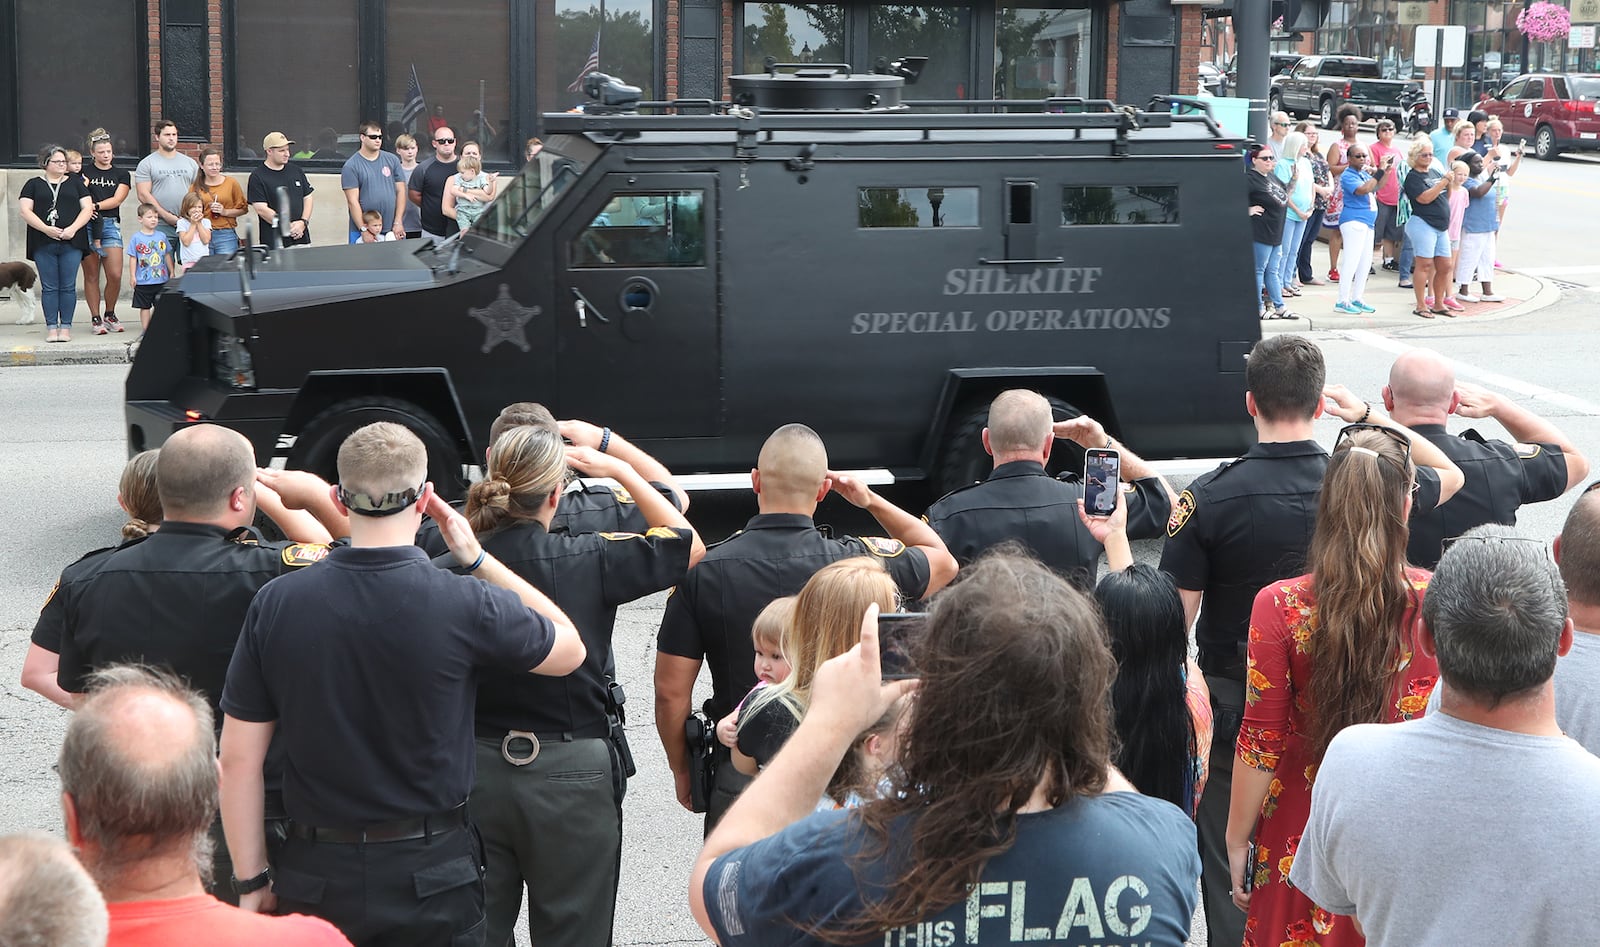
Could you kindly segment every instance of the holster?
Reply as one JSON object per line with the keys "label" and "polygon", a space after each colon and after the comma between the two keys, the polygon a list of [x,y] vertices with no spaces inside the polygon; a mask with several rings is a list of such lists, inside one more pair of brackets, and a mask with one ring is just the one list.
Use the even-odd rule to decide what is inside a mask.
{"label": "holster", "polygon": [[623,687],[616,680],[606,677],[606,706],[609,725],[609,738],[615,749],[621,762],[624,776],[630,778],[636,775],[637,769],[625,731],[626,714],[625,709],[626,696]]}
{"label": "holster", "polygon": [[692,812],[707,813],[715,779],[717,761],[715,752],[716,740],[713,721],[703,712],[694,712],[684,721],[689,760],[689,783]]}

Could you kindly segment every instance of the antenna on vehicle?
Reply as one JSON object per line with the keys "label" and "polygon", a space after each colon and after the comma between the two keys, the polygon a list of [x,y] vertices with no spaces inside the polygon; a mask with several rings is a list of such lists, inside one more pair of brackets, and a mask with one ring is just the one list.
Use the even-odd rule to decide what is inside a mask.
{"label": "antenna on vehicle", "polygon": [[246,313],[250,318],[250,340],[256,342],[259,338],[253,305],[251,283],[255,279],[254,265],[254,254],[257,248],[253,244],[251,231],[248,224],[242,224],[238,227],[241,248],[236,254],[240,279],[241,302]]}

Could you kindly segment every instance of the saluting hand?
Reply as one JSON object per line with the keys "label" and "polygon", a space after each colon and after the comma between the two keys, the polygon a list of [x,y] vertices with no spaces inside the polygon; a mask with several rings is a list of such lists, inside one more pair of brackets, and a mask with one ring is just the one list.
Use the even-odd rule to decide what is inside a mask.
{"label": "saluting hand", "polygon": [[1055,438],[1071,440],[1085,448],[1103,448],[1107,442],[1106,431],[1100,423],[1088,415],[1080,415],[1076,417],[1054,422],[1052,426],[1052,433]]}
{"label": "saluting hand", "polygon": [[1325,405],[1328,411],[1347,423],[1354,423],[1366,415],[1370,418],[1369,411],[1369,403],[1357,397],[1344,385],[1331,385],[1324,388]]}
{"label": "saluting hand", "polygon": [[831,481],[831,490],[839,495],[855,506],[865,509],[869,507],[873,499],[873,492],[867,484],[858,478],[847,476],[831,470],[824,475]]}
{"label": "saluting hand", "polygon": [[576,419],[561,420],[558,425],[560,435],[573,445],[583,447],[598,448],[603,436],[603,428],[585,421]]}
{"label": "saluting hand", "polygon": [[328,494],[330,485],[316,474],[302,470],[258,468],[256,474],[257,484],[273,491],[278,495],[287,509],[296,510],[308,509]]}
{"label": "saluting hand", "polygon": [[425,509],[426,514],[438,524],[440,534],[461,567],[469,567],[475,562],[482,549],[468,521],[436,493],[430,491]]}
{"label": "saluting hand", "polygon": [[1478,419],[1495,417],[1501,402],[1500,396],[1486,388],[1466,382],[1458,382],[1455,391],[1459,400],[1455,413],[1464,418]]}
{"label": "saluting hand", "polygon": [[565,450],[568,465],[582,474],[589,476],[617,479],[633,469],[627,462],[611,454],[603,454],[591,447],[568,446]]}

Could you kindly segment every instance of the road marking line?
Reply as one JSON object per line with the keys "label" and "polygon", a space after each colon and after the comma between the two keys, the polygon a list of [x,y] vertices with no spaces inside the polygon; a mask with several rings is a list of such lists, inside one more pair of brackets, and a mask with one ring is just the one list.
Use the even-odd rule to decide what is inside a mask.
{"label": "road marking line", "polygon": [[1561,266],[1525,268],[1521,267],[1515,268],[1514,272],[1521,274],[1539,277],[1556,277],[1589,273],[1600,272],[1600,265],[1580,265],[1576,266]]}
{"label": "road marking line", "polygon": [[[1457,360],[1446,358],[1458,375],[1529,397],[1539,399],[1581,414],[1600,416],[1600,405],[1557,391],[1464,363]],[[1345,338],[1397,355],[1410,351],[1418,347],[1365,330],[1347,330],[1340,333]]]}

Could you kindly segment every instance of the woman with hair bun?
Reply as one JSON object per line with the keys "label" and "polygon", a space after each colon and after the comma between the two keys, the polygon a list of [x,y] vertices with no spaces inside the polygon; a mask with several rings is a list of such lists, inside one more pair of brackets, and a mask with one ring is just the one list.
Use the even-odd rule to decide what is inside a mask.
{"label": "woman with hair bun", "polygon": [[[1418,645],[1420,607],[1431,574],[1407,564],[1408,521],[1415,491],[1426,484],[1425,502],[1442,503],[1459,489],[1463,475],[1437,447],[1399,426],[1352,422],[1339,433],[1324,477],[1305,575],[1268,585],[1256,595],[1250,621],[1244,719],[1238,736],[1226,838],[1235,904],[1248,912],[1244,947],[1282,944],[1357,945],[1364,942],[1351,920],[1322,910],[1288,882],[1296,847],[1306,824],[1316,770],[1331,739],[1352,724],[1396,722],[1422,716],[1438,675],[1436,660]],[[1382,416],[1341,389],[1329,389],[1342,417],[1352,420]]]}
{"label": "woman with hair bun", "polygon": [[[487,943],[510,943],[527,887],[531,942],[606,943],[612,927],[621,851],[621,801],[629,768],[612,675],[612,630],[619,605],[677,585],[706,549],[684,516],[624,460],[591,448],[565,446],[559,433],[546,427],[519,426],[502,433],[488,451],[486,477],[469,490],[465,514],[486,551],[552,599],[572,618],[588,650],[582,667],[562,679],[494,670],[480,677],[476,709],[476,781],[469,803],[484,845]],[[568,481],[569,467],[587,476],[608,477],[630,492],[650,528],[644,534],[608,532],[578,534],[549,531]]]}
{"label": "woman with hair bun", "polygon": [[130,518],[122,527],[121,534],[124,541],[143,539],[158,528],[163,517],[163,510],[156,484],[156,462],[159,455],[159,448],[138,453],[126,463],[119,482],[117,500],[118,504]]}

